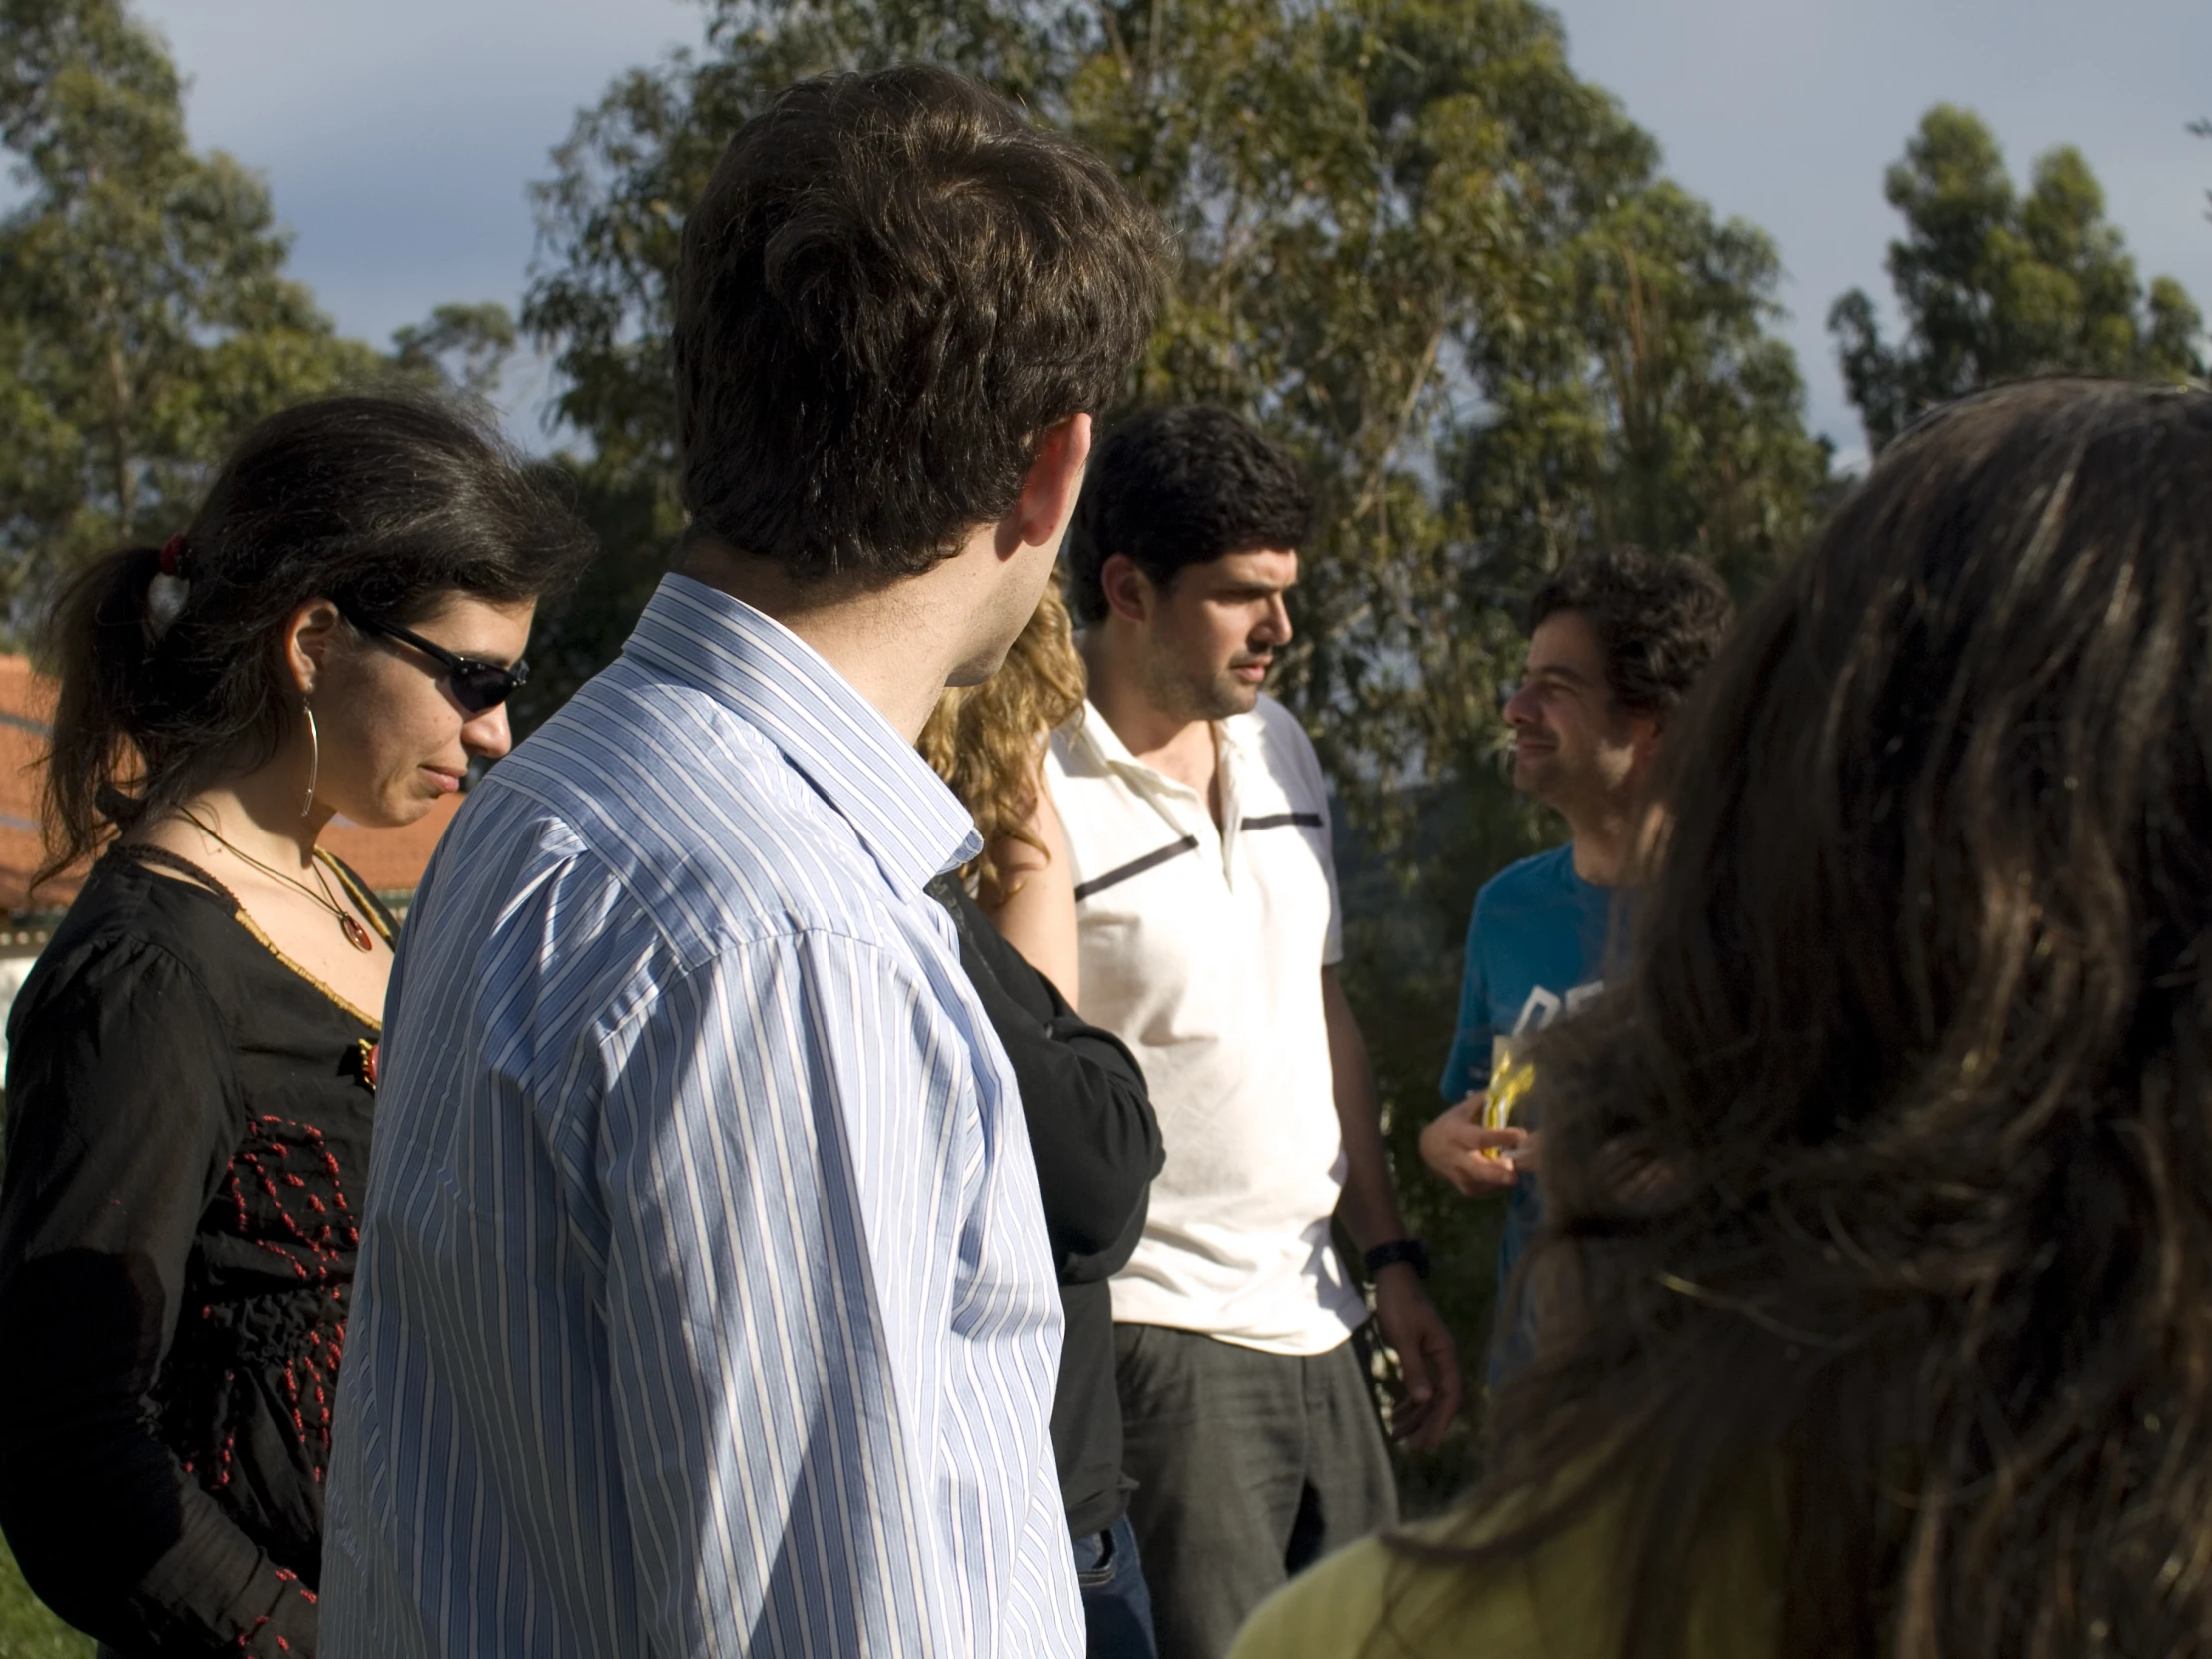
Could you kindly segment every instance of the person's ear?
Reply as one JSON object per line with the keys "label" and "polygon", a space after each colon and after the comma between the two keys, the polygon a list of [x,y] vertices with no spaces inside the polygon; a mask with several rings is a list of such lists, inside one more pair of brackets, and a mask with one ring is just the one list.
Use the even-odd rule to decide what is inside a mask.
{"label": "person's ear", "polygon": [[1088,413],[1078,413],[1045,429],[1040,437],[1014,510],[1001,520],[996,541],[1000,558],[1010,557],[1022,547],[1058,547],[1075,509],[1091,447],[1092,423]]}
{"label": "person's ear", "polygon": [[1634,714],[1630,718],[1630,740],[1634,758],[1634,764],[1639,773],[1646,773],[1656,762],[1664,741],[1664,720],[1659,714]]}
{"label": "person's ear", "polygon": [[1138,625],[1148,622],[1155,609],[1157,591],[1150,577],[1127,555],[1117,553],[1108,557],[1100,568],[1099,581],[1110,612]]}
{"label": "person's ear", "polygon": [[302,697],[311,696],[322,674],[326,657],[341,618],[334,604],[326,599],[315,599],[299,607],[286,623],[281,640],[285,669]]}

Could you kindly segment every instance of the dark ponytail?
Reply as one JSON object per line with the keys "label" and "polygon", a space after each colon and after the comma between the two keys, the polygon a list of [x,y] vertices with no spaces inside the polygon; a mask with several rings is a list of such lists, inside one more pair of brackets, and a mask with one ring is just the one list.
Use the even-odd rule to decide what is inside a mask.
{"label": "dark ponytail", "polygon": [[[247,432],[218,471],[193,521],[167,549],[132,547],[97,559],[66,583],[41,629],[42,658],[59,683],[45,785],[46,861],[33,885],[78,862],[150,810],[176,807],[222,777],[252,771],[276,751],[294,717],[296,697],[281,669],[280,630],[301,605],[322,597],[367,617],[407,625],[456,592],[500,602],[555,596],[571,584],[592,555],[589,532],[537,474],[477,416],[437,397],[401,394],[345,396],[310,402],[271,417]],[[182,607],[166,618],[149,601],[166,566],[186,582]]]}

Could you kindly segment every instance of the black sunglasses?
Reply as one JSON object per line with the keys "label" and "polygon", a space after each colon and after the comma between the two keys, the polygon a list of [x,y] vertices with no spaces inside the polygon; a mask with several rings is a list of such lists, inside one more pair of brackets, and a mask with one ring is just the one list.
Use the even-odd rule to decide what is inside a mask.
{"label": "black sunglasses", "polygon": [[455,654],[406,629],[393,624],[369,620],[341,605],[338,611],[355,629],[396,639],[428,655],[444,669],[443,682],[464,711],[477,715],[501,704],[529,680],[529,667],[525,660],[506,667]]}

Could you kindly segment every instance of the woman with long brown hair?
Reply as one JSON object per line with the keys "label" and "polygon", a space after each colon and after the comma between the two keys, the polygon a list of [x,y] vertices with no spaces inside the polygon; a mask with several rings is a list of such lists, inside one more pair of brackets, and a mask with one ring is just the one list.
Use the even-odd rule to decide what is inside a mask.
{"label": "woman with long brown hair", "polygon": [[1058,1274],[1065,1326],[1050,1428],[1085,1616],[1088,1659],[1154,1659],[1150,1603],[1126,1509],[1108,1278],[1127,1262],[1143,1232],[1149,1186],[1164,1153],[1138,1062],[1119,1040],[1076,1015],[1074,900],[1068,858],[1041,770],[1049,732],[1081,714],[1085,681],[1061,597],[1050,588],[1001,668],[979,686],[949,690],[920,736],[919,749],[974,815],[985,845],[970,869],[940,878],[929,889],[955,920],[964,965],[1016,1073]]}
{"label": "woman with long brown hair", "polygon": [[92,563],[61,596],[46,635],[60,686],[46,781],[49,873],[95,857],[85,883],[16,1001],[9,1033],[5,1164],[0,1199],[0,1522],[32,1588],[113,1654],[312,1654],[325,1470],[377,1079],[376,1054],[395,923],[361,880],[317,843],[337,815],[371,830],[415,823],[510,743],[503,701],[527,675],[522,657],[536,602],[572,579],[591,548],[579,523],[472,417],[431,399],[355,395],[306,404],[262,422],[237,444],[190,523],[163,546],[126,549]]}
{"label": "woman with long brown hair", "polygon": [[1535,1363],[1495,1399],[1488,1478],[1458,1514],[1329,1562],[1256,1615],[1236,1659],[1321,1655],[1777,1655],[1899,1659],[2204,1652],[2212,1643],[2212,397],[2201,391],[2057,380],[2000,388],[1936,412],[1891,445],[1816,542],[1755,607],[1699,692],[1670,766],[1668,846],[1639,911],[1628,982],[1535,1050],[1547,1130],[1547,1214],[1526,1281],[1542,1312]]}

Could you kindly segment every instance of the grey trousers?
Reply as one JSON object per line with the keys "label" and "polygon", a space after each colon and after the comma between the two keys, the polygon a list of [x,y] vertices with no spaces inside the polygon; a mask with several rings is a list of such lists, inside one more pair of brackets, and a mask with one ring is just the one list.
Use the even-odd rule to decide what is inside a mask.
{"label": "grey trousers", "polygon": [[1324,1555],[1397,1519],[1394,1475],[1353,1341],[1314,1357],[1269,1354],[1162,1325],[1116,1324],[1117,1380],[1124,1419],[1124,1472],[1136,1481],[1129,1511],[1153,1604],[1160,1659],[1222,1659],[1242,1622],[1271,1591]]}

